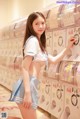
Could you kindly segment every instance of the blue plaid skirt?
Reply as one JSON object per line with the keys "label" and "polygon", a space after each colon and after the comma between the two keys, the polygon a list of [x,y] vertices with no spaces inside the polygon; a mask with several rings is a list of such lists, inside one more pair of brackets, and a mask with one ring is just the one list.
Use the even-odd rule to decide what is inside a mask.
{"label": "blue plaid skirt", "polygon": [[[9,100],[10,101],[15,101],[17,103],[22,103],[24,95],[24,87],[22,78],[20,78],[14,85],[11,95],[11,96]],[[32,108],[35,109],[37,108],[38,104],[38,92],[37,88],[39,83],[39,80],[33,76],[30,76],[30,87],[31,91],[32,103]]]}

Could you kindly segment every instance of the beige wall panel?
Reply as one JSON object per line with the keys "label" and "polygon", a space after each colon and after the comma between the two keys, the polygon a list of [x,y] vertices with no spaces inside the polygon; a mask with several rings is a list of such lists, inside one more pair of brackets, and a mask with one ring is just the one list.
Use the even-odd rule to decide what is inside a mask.
{"label": "beige wall panel", "polygon": [[31,12],[36,11],[41,11],[42,10],[47,6],[52,4],[52,7],[54,5],[55,7],[56,1],[57,0],[51,1],[53,0],[0,0],[0,28],[5,26],[6,25],[7,25],[13,21],[14,21],[18,19],[22,18],[29,15]]}

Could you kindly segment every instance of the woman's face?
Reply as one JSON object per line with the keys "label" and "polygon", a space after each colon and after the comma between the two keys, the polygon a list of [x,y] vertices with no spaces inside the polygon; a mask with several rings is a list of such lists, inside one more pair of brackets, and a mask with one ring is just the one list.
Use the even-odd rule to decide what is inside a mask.
{"label": "woman's face", "polygon": [[45,20],[40,16],[38,16],[38,18],[34,20],[32,26],[38,37],[40,38],[40,37],[43,33],[44,32],[46,27]]}

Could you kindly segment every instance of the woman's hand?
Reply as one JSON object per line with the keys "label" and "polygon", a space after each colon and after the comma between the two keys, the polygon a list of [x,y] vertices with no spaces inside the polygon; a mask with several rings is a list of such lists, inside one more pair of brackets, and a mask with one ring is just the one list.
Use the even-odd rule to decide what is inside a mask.
{"label": "woman's hand", "polygon": [[74,44],[76,41],[72,36],[68,41],[67,49],[68,49],[72,48]]}
{"label": "woman's hand", "polygon": [[23,103],[23,105],[24,107],[29,109],[30,108],[32,104],[31,94],[32,93],[28,92],[24,94]]}

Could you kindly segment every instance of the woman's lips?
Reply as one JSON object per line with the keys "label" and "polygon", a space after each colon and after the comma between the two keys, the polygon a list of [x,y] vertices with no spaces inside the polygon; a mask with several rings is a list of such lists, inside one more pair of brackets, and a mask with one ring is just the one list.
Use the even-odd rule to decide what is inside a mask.
{"label": "woman's lips", "polygon": [[43,30],[38,30],[39,32],[43,32]]}

